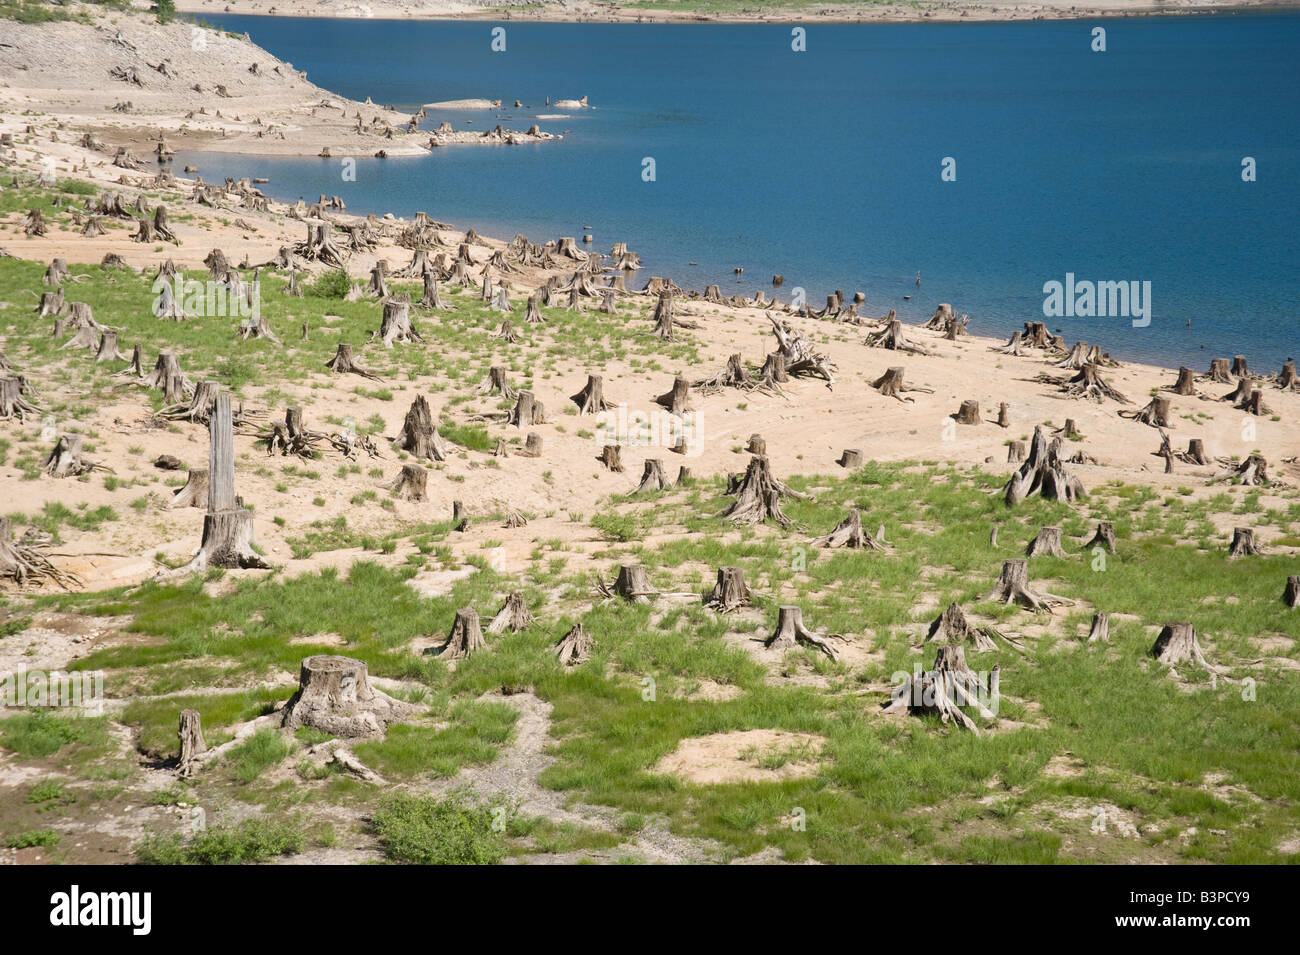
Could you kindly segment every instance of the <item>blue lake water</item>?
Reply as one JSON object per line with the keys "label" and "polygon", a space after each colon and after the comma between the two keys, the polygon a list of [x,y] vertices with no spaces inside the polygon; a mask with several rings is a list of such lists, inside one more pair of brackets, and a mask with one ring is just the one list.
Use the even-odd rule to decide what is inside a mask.
{"label": "blue lake water", "polygon": [[[789,25],[643,25],[506,23],[506,52],[491,51],[491,24],[205,16],[213,24],[243,33],[338,93],[414,111],[423,103],[464,98],[521,99],[529,108],[433,114],[429,121],[523,129],[547,112],[543,99],[588,97],[593,109],[538,123],[564,141],[516,147],[451,146],[420,158],[360,159],[355,182],[343,182],[339,161],[182,153],[208,177],[269,175],[268,194],[285,200],[337,193],[353,212],[406,215],[422,210],[439,219],[506,239],[520,231],[536,241],[593,230],[598,251],[625,240],[647,267],[639,276],[665,275],[698,290],[711,283],[750,295],[780,273],[817,305],[835,288],[866,293],[868,315],[896,308],[905,320],[926,319],[940,301],[972,315],[972,332],[1002,335],[1043,314],[1044,282],[1077,279],[1150,281],[1153,319],[1141,329],[1125,317],[1045,319],[1069,337],[1098,342],[1120,357],[1207,368],[1210,357],[1244,352],[1261,371],[1300,351],[1300,55],[1300,15],[1175,17],[1005,24],[810,25],[806,52],[792,52]],[[1106,28],[1107,52],[1091,52],[1091,30]],[[1257,181],[1242,181],[1242,157],[1257,161]],[[944,156],[956,160],[956,182],[940,180]],[[655,182],[642,181],[645,157],[655,159]]]}

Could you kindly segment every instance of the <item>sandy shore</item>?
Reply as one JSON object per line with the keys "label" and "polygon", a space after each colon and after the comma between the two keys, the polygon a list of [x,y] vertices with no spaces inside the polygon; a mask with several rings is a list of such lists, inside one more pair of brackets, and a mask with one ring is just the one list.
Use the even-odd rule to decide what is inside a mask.
{"label": "sandy shore", "polygon": [[818,6],[767,4],[723,12],[670,7],[663,9],[589,0],[561,3],[549,2],[516,7],[502,3],[468,3],[461,0],[263,0],[178,0],[178,8],[184,12],[327,18],[583,22],[703,22],[726,23],[799,22],[842,22],[1014,21],[1050,19],[1071,19],[1297,9],[1297,0],[1231,0],[1175,0],[1158,4],[1147,0],[1091,0],[1082,4],[1061,0],[925,0],[912,4],[832,3]]}

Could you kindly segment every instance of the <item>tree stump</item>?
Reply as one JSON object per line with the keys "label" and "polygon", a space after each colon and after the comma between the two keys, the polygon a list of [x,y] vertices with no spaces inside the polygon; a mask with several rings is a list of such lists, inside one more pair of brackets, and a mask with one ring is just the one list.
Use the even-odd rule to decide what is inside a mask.
{"label": "tree stump", "polygon": [[1175,384],[1168,389],[1175,394],[1182,396],[1190,396],[1196,393],[1194,382],[1195,378],[1193,371],[1189,368],[1185,366],[1180,366]]}
{"label": "tree stump", "polygon": [[517,632],[525,629],[530,626],[533,620],[533,616],[529,610],[521,592],[515,591],[509,594],[506,601],[487,627],[487,633],[497,634],[506,631]]}
{"label": "tree stump", "polygon": [[833,660],[838,660],[838,652],[830,643],[827,637],[808,630],[803,624],[801,607],[796,606],[779,606],[777,627],[764,645],[770,650],[792,650],[800,643],[804,643],[820,651]]}
{"label": "tree stump", "polygon": [[399,448],[408,452],[418,459],[426,459],[440,462],[446,460],[446,448],[435,426],[427,399],[422,395],[416,395],[405,417],[403,427],[397,441]]}
{"label": "tree stump", "polygon": [[200,424],[209,423],[219,392],[219,384],[212,381],[203,381],[193,388],[188,402],[184,401],[164,408],[159,413],[160,417],[179,420],[187,420]]}
{"label": "tree stump", "polygon": [[1013,474],[1004,488],[1004,499],[1008,505],[1014,506],[1036,492],[1047,500],[1062,500],[1068,503],[1086,495],[1081,480],[1065,470],[1059,454],[1060,438],[1054,438],[1049,445],[1042,426],[1036,426],[1028,455],[1018,470]]}
{"label": "tree stump", "polygon": [[1209,380],[1214,382],[1226,384],[1232,383],[1232,378],[1230,369],[1229,360],[1225,358],[1212,358],[1210,369],[1205,377]]}
{"label": "tree stump", "polygon": [[186,484],[177,490],[168,504],[169,508],[185,507],[206,508],[208,494],[209,472],[207,468],[192,468],[188,471]]}
{"label": "tree stump", "polygon": [[765,455],[756,454],[751,457],[744,476],[735,488],[736,500],[719,515],[741,524],[761,523],[770,517],[785,528],[793,523],[781,510],[781,497],[788,496],[803,498],[807,495],[795,491],[773,476],[768,459]]}
{"label": "tree stump", "polygon": [[1008,448],[1007,463],[1019,463],[1024,461],[1027,451],[1027,442],[1018,440],[1008,442]]}
{"label": "tree stump", "polygon": [[871,387],[879,391],[882,395],[904,401],[912,402],[914,399],[903,397],[904,392],[918,392],[933,393],[932,389],[917,387],[910,387],[904,384],[904,368],[900,366],[888,367],[882,376],[871,383]]}
{"label": "tree stump", "polygon": [[47,291],[42,293],[35,311],[38,317],[57,317],[67,305],[62,288],[55,291]]}
{"label": "tree stump", "polygon": [[1073,602],[1055,595],[1034,591],[1028,584],[1028,560],[1023,558],[1004,560],[998,584],[983,599],[994,600],[1007,604],[1016,603],[1034,611],[1049,610],[1054,607]]}
{"label": "tree stump", "polygon": [[21,540],[14,541],[12,529],[12,518],[0,516],[0,579],[10,579],[20,586],[30,581],[52,581],[67,590],[82,583],[75,575],[60,570],[42,553],[38,550],[35,542],[29,543],[29,534],[25,534]]}
{"label": "tree stump", "polygon": [[1207,465],[1213,463],[1204,450],[1203,438],[1191,438],[1187,450],[1176,454],[1179,460],[1192,464]]}
{"label": "tree stump", "polygon": [[1281,371],[1276,380],[1276,386],[1282,390],[1300,391],[1300,377],[1297,376],[1296,361],[1288,361],[1283,364]]}
{"label": "tree stump", "polygon": [[455,659],[468,658],[473,652],[486,646],[477,612],[472,608],[463,608],[457,611],[453,625],[446,642],[436,653],[444,659]]}
{"label": "tree stump", "polygon": [[1256,543],[1253,529],[1245,527],[1235,527],[1229,553],[1229,557],[1252,556],[1262,555],[1262,550]]}
{"label": "tree stump", "polygon": [[340,342],[337,346],[336,355],[324,364],[335,374],[353,373],[370,380],[381,380],[378,375],[362,366],[355,360],[351,344]]}
{"label": "tree stump", "polygon": [[759,378],[759,387],[774,389],[781,384],[789,381],[785,357],[780,351],[767,354]]}
{"label": "tree stump", "polygon": [[508,423],[523,428],[545,423],[545,413],[543,404],[536,400],[532,392],[528,391],[519,391],[516,403],[508,417]]}
{"label": "tree stump", "polygon": [[996,645],[991,636],[982,629],[970,624],[959,604],[954,601],[931,623],[927,632],[926,642],[937,641],[954,645],[971,644],[974,650],[982,652],[996,650]]}
{"label": "tree stump", "polygon": [[884,547],[863,529],[859,508],[850,508],[847,517],[828,534],[820,537],[810,539],[808,543],[829,548],[844,547],[859,549],[884,550]]}
{"label": "tree stump", "polygon": [[368,684],[368,667],[362,661],[342,656],[316,655],[304,659],[301,664],[299,689],[285,706],[282,727],[293,730],[306,725],[333,736],[354,739],[381,735],[389,724],[417,710],[416,706],[392,698]]}
{"label": "tree stump", "polygon": [[674,340],[673,294],[671,289],[665,289],[659,295],[653,317],[655,322],[655,333],[662,339],[669,341]]}
{"label": "tree stump", "polygon": [[594,641],[579,622],[567,633],[555,647],[555,651],[561,664],[566,667],[580,664],[589,659],[594,649]]}
{"label": "tree stump", "polygon": [[742,569],[737,567],[720,567],[717,571],[717,578],[714,588],[705,598],[705,606],[722,613],[729,613],[742,607],[752,605],[752,594],[744,580]]}
{"label": "tree stump", "polygon": [[862,466],[863,460],[862,450],[857,449],[845,449],[837,462],[842,467],[849,469],[854,469]]}
{"label": "tree stump", "polygon": [[1061,526],[1055,526],[1043,525],[1036,537],[1028,546],[1026,552],[1027,557],[1048,556],[1060,558],[1065,558],[1067,555],[1062,548],[1061,541]]}
{"label": "tree stump", "polygon": [[600,459],[606,468],[613,472],[624,472],[624,467],[621,460],[621,446],[614,444],[607,444],[602,446],[602,453]]}
{"label": "tree stump", "polygon": [[40,409],[30,403],[23,395],[23,380],[17,376],[8,375],[0,378],[0,420],[17,418],[21,422],[25,423],[27,415],[36,415],[40,413]]}
{"label": "tree stump", "polygon": [[1287,606],[1293,608],[1300,606],[1300,575],[1290,575],[1287,580],[1284,590],[1283,599]]}
{"label": "tree stump", "polygon": [[1216,473],[1212,479],[1211,483],[1228,478],[1235,478],[1244,486],[1265,486],[1271,483],[1267,470],[1268,466],[1267,460],[1261,454],[1253,453],[1244,461]]}
{"label": "tree stump", "polygon": [[1170,666],[1180,663],[1192,663],[1217,674],[1217,669],[1209,664],[1204,655],[1194,628],[1189,622],[1173,622],[1165,625],[1158,636],[1150,651],[1152,656],[1161,663]]}
{"label": "tree stump", "polygon": [[390,299],[383,303],[383,314],[379,336],[384,347],[390,348],[396,343],[424,342],[411,317],[409,302]]}
{"label": "tree stump", "polygon": [[1231,374],[1235,376],[1244,377],[1250,376],[1245,356],[1237,355],[1232,358]]}
{"label": "tree stump", "polygon": [[1006,402],[1000,402],[999,406],[998,417],[996,423],[999,427],[1005,428],[1009,428],[1010,424],[1009,409],[1009,404]]}
{"label": "tree stump", "polygon": [[427,496],[427,485],[428,471],[418,464],[408,463],[403,465],[398,477],[388,488],[400,498],[412,501],[424,501]]}
{"label": "tree stump", "polygon": [[97,469],[107,470],[100,462],[82,456],[82,436],[78,434],[66,434],[59,437],[43,464],[43,470],[47,475],[57,478],[78,476]]}
{"label": "tree stump", "polygon": [[688,380],[681,376],[677,376],[670,391],[654,399],[656,403],[668,409],[671,414],[680,416],[693,409],[689,398],[690,384]]}
{"label": "tree stump", "polygon": [[519,393],[509,383],[506,370],[503,366],[494,365],[489,368],[488,374],[477,388],[477,394],[498,394],[507,399],[516,399]]}
{"label": "tree stump", "polygon": [[1116,540],[1114,528],[1112,522],[1099,522],[1093,537],[1084,547],[1085,550],[1091,550],[1095,547],[1103,547],[1111,553],[1116,553]]}
{"label": "tree stump", "polygon": [[593,414],[612,409],[613,405],[605,400],[603,396],[603,376],[589,374],[586,386],[578,393],[572,396],[571,400],[578,406],[580,415]]}
{"label": "tree stump", "polygon": [[751,381],[743,363],[740,353],[733,353],[722,370],[709,378],[696,382],[693,386],[706,392],[712,392],[727,387],[747,388],[757,383]]}
{"label": "tree stump", "polygon": [[613,594],[636,603],[647,603],[653,597],[659,594],[650,583],[646,569],[643,565],[621,565],[613,587]]}
{"label": "tree stump", "polygon": [[1119,411],[1120,417],[1127,417],[1135,421],[1159,428],[1172,428],[1171,417],[1171,401],[1168,397],[1160,396],[1155,396],[1144,408],[1136,412],[1129,412]]}
{"label": "tree stump", "polygon": [[933,353],[921,345],[910,342],[906,336],[902,323],[897,318],[885,322],[884,327],[866,337],[865,344],[869,347],[879,347],[891,350],[905,351],[921,355],[929,355]]}
{"label": "tree stump", "polygon": [[1109,613],[1096,612],[1093,617],[1088,638],[1088,643],[1099,642],[1109,643]]}
{"label": "tree stump", "polygon": [[[934,666],[917,677],[908,676],[882,705],[883,712],[937,715],[944,724],[951,722],[978,734],[978,725],[962,711],[963,706],[974,708],[983,719],[994,719],[994,714],[979,700],[985,689],[966,662],[964,649],[960,644],[945,643],[938,646]],[[1000,686],[1000,668],[995,666],[990,676],[989,695],[992,699]]]}
{"label": "tree stump", "polygon": [[964,400],[957,412],[951,415],[959,424],[970,425],[977,425],[981,423],[979,405],[978,401],[972,400]]}
{"label": "tree stump", "polygon": [[641,493],[666,489],[668,485],[661,459],[647,459],[644,463],[643,476],[639,485],[634,493]]}
{"label": "tree stump", "polygon": [[689,486],[693,483],[693,479],[691,469],[684,465],[679,467],[679,471],[675,486],[680,487],[685,487]]}
{"label": "tree stump", "polygon": [[192,775],[197,766],[199,756],[207,751],[207,745],[202,732],[200,712],[192,709],[181,710],[179,724],[180,752],[178,763],[179,774],[184,778]]}
{"label": "tree stump", "polygon": [[148,373],[145,369],[144,353],[141,345],[137,344],[133,346],[132,354],[127,368],[118,373],[121,377],[134,378],[142,382],[147,379]]}
{"label": "tree stump", "polygon": [[458,500],[454,500],[452,517],[453,529],[458,532],[465,532],[471,527],[471,521],[467,511],[462,501]]}
{"label": "tree stump", "polygon": [[1057,380],[1061,391],[1072,397],[1093,399],[1098,401],[1107,398],[1126,404],[1130,401],[1099,374],[1099,368],[1096,364],[1090,363],[1081,367],[1075,376],[1066,380]]}
{"label": "tree stump", "polygon": [[541,435],[531,431],[526,437],[524,449],[518,453],[522,456],[536,458],[541,456],[543,444]]}

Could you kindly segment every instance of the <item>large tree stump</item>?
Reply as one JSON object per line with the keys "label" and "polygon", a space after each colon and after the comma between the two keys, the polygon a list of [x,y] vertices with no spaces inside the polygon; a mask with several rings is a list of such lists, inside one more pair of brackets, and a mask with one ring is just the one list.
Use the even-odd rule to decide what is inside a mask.
{"label": "large tree stump", "polygon": [[191,776],[197,767],[199,756],[207,751],[207,745],[201,727],[201,717],[198,711],[191,709],[183,709],[180,714],[179,728],[180,752],[178,763],[179,774],[183,777]]}
{"label": "large tree stump", "polygon": [[719,515],[741,524],[760,523],[770,518],[785,528],[793,523],[781,510],[781,497],[788,496],[803,498],[807,495],[795,491],[772,475],[768,459],[765,455],[752,455],[743,478],[736,487],[736,500]]}
{"label": "large tree stump", "polygon": [[646,568],[642,565],[621,565],[612,588],[612,593],[617,596],[636,603],[647,603],[652,597],[657,596],[659,592],[651,585]]}
{"label": "large tree stump", "polygon": [[752,593],[745,582],[742,569],[737,567],[719,567],[717,571],[717,579],[714,587],[704,600],[707,607],[722,613],[729,613],[752,603]]}
{"label": "large tree stump", "polygon": [[1253,529],[1246,527],[1235,527],[1229,553],[1229,557],[1252,556],[1262,555],[1262,550],[1256,542]]}
{"label": "large tree stump", "polygon": [[1090,363],[1083,366],[1071,379],[1057,379],[1060,390],[1071,397],[1090,398],[1098,401],[1107,398],[1126,404],[1130,401],[1100,375],[1098,365]]}
{"label": "large tree stump", "polygon": [[1292,360],[1284,363],[1280,373],[1275,380],[1276,387],[1282,390],[1300,391],[1300,379],[1297,375],[1296,362]]}
{"label": "large tree stump", "polygon": [[164,408],[159,413],[160,417],[177,420],[187,420],[200,424],[207,424],[210,420],[219,392],[218,382],[208,381],[201,381],[194,387],[188,401],[182,401]]}
{"label": "large tree stump", "polygon": [[517,398],[518,392],[508,381],[506,370],[504,366],[494,365],[489,368],[488,374],[477,388],[477,393],[482,395],[493,394],[499,394],[507,400]]}
{"label": "large tree stump", "polygon": [[355,359],[351,344],[340,342],[337,346],[336,355],[324,364],[335,374],[353,373],[370,380],[381,380],[378,375],[360,365]]}
{"label": "large tree stump", "polygon": [[1096,612],[1093,617],[1088,638],[1088,643],[1099,642],[1109,643],[1109,628],[1110,622],[1108,613]]}
{"label": "large tree stump", "polygon": [[1294,608],[1300,605],[1300,575],[1290,575],[1287,580],[1284,590],[1283,599],[1287,606]]}
{"label": "large tree stump", "polygon": [[732,353],[722,370],[709,378],[695,382],[694,387],[708,393],[716,391],[726,387],[746,388],[754,384],[751,380],[744,366],[740,353]]}
{"label": "large tree stump", "polygon": [[52,291],[42,292],[37,306],[35,310],[38,317],[56,317],[61,314],[66,305],[65,297],[62,288]]}
{"label": "large tree stump", "polygon": [[664,490],[669,486],[666,477],[661,459],[647,459],[644,463],[643,476],[639,485],[634,493],[642,493],[650,491]]}
{"label": "large tree stump", "polygon": [[423,296],[417,304],[423,308],[438,310],[456,310],[454,306],[447,303],[441,296],[436,274],[430,271],[423,274]]}
{"label": "large tree stump", "polygon": [[333,736],[345,738],[361,738],[381,735],[389,723],[399,720],[417,710],[416,706],[395,699],[369,685],[367,665],[361,661],[343,656],[317,655],[304,659],[301,664],[299,689],[284,708],[282,727],[292,730],[302,726],[311,727]]}
{"label": "large tree stump", "polygon": [[96,355],[95,362],[99,363],[116,360],[121,361],[130,361],[127,357],[119,351],[117,333],[113,331],[106,331],[101,333]]}
{"label": "large tree stump", "polygon": [[486,647],[477,612],[472,608],[462,608],[456,612],[455,620],[446,642],[437,652],[442,658],[451,660],[470,657],[476,650]]}
{"label": "large tree stump", "polygon": [[746,446],[746,451],[751,454],[760,455],[766,455],[766,443],[764,438],[759,434],[755,433],[750,436]]}
{"label": "large tree stump", "polygon": [[606,468],[613,472],[624,472],[624,466],[621,459],[621,446],[616,444],[606,444],[602,446],[602,453],[600,459]]}
{"label": "large tree stump", "polygon": [[1028,455],[1018,470],[1013,474],[1004,488],[1004,498],[1007,504],[1014,506],[1036,492],[1047,500],[1061,500],[1068,503],[1086,495],[1081,481],[1075,476],[1066,471],[1060,459],[1060,438],[1054,438],[1049,444],[1042,426],[1036,426]]}
{"label": "large tree stump", "polygon": [[1027,557],[1050,556],[1064,559],[1067,555],[1061,546],[1061,530],[1060,526],[1045,525],[1040,528],[1040,532],[1028,546],[1026,552]]}
{"label": "large tree stump", "polygon": [[1210,369],[1204,378],[1214,382],[1226,384],[1232,383],[1232,378],[1230,369],[1229,360],[1225,358],[1212,358]]}
{"label": "large tree stump", "polygon": [[665,289],[659,295],[654,312],[655,332],[660,338],[669,341],[674,340],[674,305],[672,289]]}
{"label": "large tree stump", "polygon": [[1050,594],[1037,592],[1028,585],[1028,560],[1023,558],[1004,560],[998,584],[983,599],[994,600],[1007,604],[1015,603],[1035,611],[1046,610],[1072,602],[1065,598]]}
{"label": "large tree stump", "polygon": [[884,547],[863,529],[859,508],[850,508],[845,519],[826,535],[810,539],[808,543],[829,548],[842,547],[876,550],[884,550]]}
{"label": "large tree stump", "polygon": [[426,398],[422,395],[416,395],[405,417],[403,427],[398,439],[398,446],[418,459],[426,459],[440,462],[446,460],[446,448],[433,421],[431,410]]}
{"label": "large tree stump", "polygon": [[903,397],[905,392],[918,392],[933,393],[933,389],[908,386],[904,384],[904,368],[900,366],[889,367],[883,375],[871,383],[871,387],[879,391],[883,396],[896,398],[901,401],[913,402],[915,399]]}
{"label": "large tree stump", "polygon": [[575,665],[585,662],[591,655],[594,649],[594,642],[590,635],[586,632],[581,623],[577,623],[554,648],[561,664],[566,667]]}
{"label": "large tree stump", "polygon": [[612,409],[613,405],[605,400],[603,396],[603,376],[589,374],[586,386],[578,393],[572,396],[571,400],[578,406],[580,415],[593,414]]}
{"label": "large tree stump", "polygon": [[1011,422],[1009,414],[1009,404],[1006,402],[1000,402],[996,424],[1000,427],[1005,428],[1009,428]]}
{"label": "large tree stump", "polygon": [[43,463],[43,469],[46,474],[54,478],[75,477],[98,469],[109,470],[100,462],[82,456],[82,436],[78,434],[64,434],[58,438],[54,446]]}
{"label": "large tree stump", "polygon": [[1160,663],[1170,666],[1184,662],[1195,664],[1215,674],[1222,672],[1216,667],[1211,665],[1205,657],[1192,624],[1184,622],[1171,622],[1164,626],[1152,647],[1151,654]]}
{"label": "large tree stump", "polygon": [[785,357],[780,351],[768,353],[759,375],[759,381],[756,387],[772,390],[779,391],[779,385],[789,381]]}
{"label": "large tree stump", "polygon": [[1103,547],[1111,553],[1116,553],[1116,537],[1112,522],[1099,522],[1093,537],[1084,545],[1084,549],[1089,551],[1096,547]]}
{"label": "large tree stump", "polygon": [[409,301],[389,299],[383,303],[383,314],[379,336],[383,345],[390,348],[396,343],[424,342],[424,340],[411,318]]}
{"label": "large tree stump", "polygon": [[427,497],[427,485],[428,471],[418,464],[408,463],[403,465],[401,471],[396,479],[388,488],[400,498],[412,501],[424,501]]}
{"label": "large tree stump", "polygon": [[1246,460],[1217,472],[1211,479],[1211,483],[1230,478],[1235,478],[1244,486],[1265,486],[1271,483],[1267,468],[1269,463],[1261,454],[1253,453]]}
{"label": "large tree stump", "polygon": [[531,432],[526,436],[524,449],[519,452],[521,456],[537,458],[542,456],[543,440],[541,435],[535,432]]}
{"label": "large tree stump", "polygon": [[959,424],[970,425],[977,425],[981,423],[979,405],[978,401],[972,400],[964,400],[961,405],[958,411],[951,415]]}
{"label": "large tree stump", "polygon": [[177,490],[168,504],[169,508],[185,507],[206,508],[208,494],[209,472],[207,468],[192,468],[188,471],[186,484]]}
{"label": "large tree stump", "polygon": [[519,391],[516,402],[507,419],[508,423],[516,426],[522,429],[546,422],[544,406],[530,391]]}
{"label": "large tree stump", "polygon": [[796,606],[779,606],[777,627],[764,645],[770,650],[792,650],[800,643],[804,643],[823,653],[833,660],[838,660],[838,652],[830,643],[828,637],[809,630],[803,624],[801,607]]}
{"label": "large tree stump", "polygon": [[1027,453],[1027,442],[1020,440],[1017,440],[1008,442],[1008,448],[1007,463],[1019,463],[1024,461]]}
{"label": "large tree stump", "polygon": [[[974,708],[983,719],[992,719],[996,716],[980,699],[987,691],[966,663],[964,647],[954,643],[944,643],[937,648],[934,666],[917,677],[909,676],[892,692],[890,700],[882,704],[883,713],[906,713],[938,716],[943,723],[951,722],[978,734],[978,725],[963,711],[962,707]],[[991,674],[987,694],[990,699],[995,699],[999,688],[1000,667],[995,666]]]}
{"label": "large tree stump", "polygon": [[20,422],[24,423],[28,415],[37,415],[41,410],[29,402],[23,395],[23,379],[13,375],[0,376],[0,420],[17,418]]}
{"label": "large tree stump", "polygon": [[517,632],[523,630],[530,626],[533,620],[533,616],[529,610],[521,592],[515,591],[509,594],[506,601],[487,627],[487,633],[498,634],[506,631]]}
{"label": "large tree stump", "polygon": [[1174,385],[1167,387],[1172,393],[1182,396],[1191,396],[1196,394],[1196,390],[1194,382],[1195,378],[1194,372],[1189,368],[1185,366],[1180,366],[1177,379]]}
{"label": "large tree stump", "polygon": [[920,355],[931,355],[932,351],[907,339],[901,320],[893,319],[885,322],[883,328],[870,334],[865,340],[865,344],[870,347],[879,347],[891,350],[911,352]]}
{"label": "large tree stump", "polygon": [[1232,358],[1231,374],[1235,376],[1244,377],[1250,376],[1245,356],[1241,355],[1237,355]]}

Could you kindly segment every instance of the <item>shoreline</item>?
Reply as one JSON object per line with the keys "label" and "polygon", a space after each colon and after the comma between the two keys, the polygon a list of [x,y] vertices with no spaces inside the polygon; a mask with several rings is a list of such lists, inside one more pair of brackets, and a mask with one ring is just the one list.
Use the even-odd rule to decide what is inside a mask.
{"label": "shoreline", "polygon": [[1104,20],[1185,16],[1262,15],[1300,12],[1300,0],[1258,2],[1194,3],[1175,8],[1144,4],[1130,6],[1122,0],[1099,6],[1038,3],[970,4],[959,2],[924,7],[868,5],[846,13],[833,6],[813,13],[778,8],[772,13],[737,14],[624,7],[613,4],[583,3],[562,7],[547,3],[538,8],[472,7],[427,10],[398,4],[356,4],[345,10],[366,12],[329,12],[306,0],[264,3],[259,0],[178,0],[177,12],[184,15],[252,16],[273,19],[297,19],[449,22],[626,24],[633,25],[742,25],[778,24],[861,25],[883,23],[1016,23],[1045,21]]}

